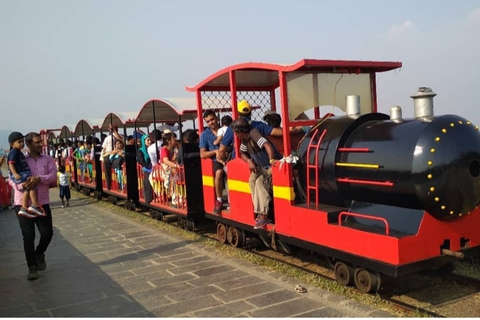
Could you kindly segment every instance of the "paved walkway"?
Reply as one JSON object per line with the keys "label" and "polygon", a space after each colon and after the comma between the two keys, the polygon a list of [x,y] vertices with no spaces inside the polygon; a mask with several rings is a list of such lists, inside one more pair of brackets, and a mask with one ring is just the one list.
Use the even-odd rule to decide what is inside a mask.
{"label": "paved walkway", "polygon": [[54,222],[54,238],[46,254],[47,268],[36,281],[26,281],[27,270],[20,231],[13,209],[0,212],[0,317],[7,317],[172,317],[389,317],[389,314],[316,288],[309,288],[308,293],[294,293],[293,288],[299,282],[294,279],[267,272],[261,268],[245,261],[224,256],[212,247],[190,242],[180,236],[157,230],[151,226],[115,212],[117,207],[95,204],[94,200],[73,194],[72,207],[61,209],[55,188],[51,193]]}

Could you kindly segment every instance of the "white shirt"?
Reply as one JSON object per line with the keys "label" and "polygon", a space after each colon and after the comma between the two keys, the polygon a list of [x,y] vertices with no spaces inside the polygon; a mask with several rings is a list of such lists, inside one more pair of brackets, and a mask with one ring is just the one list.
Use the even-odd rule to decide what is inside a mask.
{"label": "white shirt", "polygon": [[224,136],[226,132],[228,127],[224,126],[220,128],[217,131],[217,137],[222,137]]}
{"label": "white shirt", "polygon": [[[155,144],[152,144],[147,148],[147,152],[152,162],[152,165],[154,165],[158,163],[157,153],[156,150],[157,150]],[[161,143],[162,145],[161,141],[157,141],[156,143],[158,147],[158,152],[160,155]]]}
{"label": "white shirt", "polygon": [[60,171],[58,175],[59,181],[60,186],[69,186],[69,174],[65,173],[60,173]]}
{"label": "white shirt", "polygon": [[105,151],[105,152],[109,153],[113,150],[113,146],[116,140],[114,136],[112,135],[108,135],[105,139],[102,145],[102,147]]}

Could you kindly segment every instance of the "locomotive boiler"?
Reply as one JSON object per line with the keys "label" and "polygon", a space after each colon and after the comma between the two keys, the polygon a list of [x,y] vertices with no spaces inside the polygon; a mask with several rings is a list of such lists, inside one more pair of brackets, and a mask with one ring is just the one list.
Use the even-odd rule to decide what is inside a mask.
{"label": "locomotive boiler", "polygon": [[[393,107],[390,116],[380,113],[360,115],[358,97],[354,96],[347,97],[347,115],[327,117],[317,123],[307,134],[298,146],[300,180],[312,197],[318,197],[320,203],[339,206],[348,207],[355,201],[424,210],[439,220],[452,220],[468,214],[480,203],[480,135],[477,127],[467,120],[456,115],[433,116],[433,98],[436,94],[429,88],[420,88],[414,98],[415,118],[403,120],[400,107]],[[317,180],[318,187],[308,189]],[[314,166],[316,170],[308,170]]]}

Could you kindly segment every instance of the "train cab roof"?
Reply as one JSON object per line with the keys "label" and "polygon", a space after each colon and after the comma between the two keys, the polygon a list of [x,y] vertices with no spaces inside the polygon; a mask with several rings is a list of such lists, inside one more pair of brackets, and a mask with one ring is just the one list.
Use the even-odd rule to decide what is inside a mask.
{"label": "train cab roof", "polygon": [[[194,87],[185,87],[187,91],[196,92],[199,116],[207,109],[212,109],[218,112],[231,112],[233,119],[238,118],[237,103],[242,100],[246,100],[250,106],[258,106],[257,110],[251,110],[251,120],[260,120],[268,110],[278,112],[282,119],[281,127],[283,131],[283,145],[288,153],[290,146],[289,132],[291,127],[310,126],[323,116],[320,111],[320,107],[325,107],[329,110],[323,114],[329,114],[336,108],[346,112],[346,96],[359,96],[360,114],[377,112],[376,73],[390,71],[402,67],[402,62],[375,61],[303,59],[293,64],[278,64],[249,62],[234,65],[225,68],[209,76]],[[313,118],[308,117],[309,110],[313,110]],[[203,123],[199,122],[199,129],[203,132]]]}
{"label": "train cab roof", "polygon": [[205,79],[195,86],[185,88],[191,92],[201,91],[226,90],[230,90],[230,72],[235,72],[235,80],[237,90],[250,90],[254,88],[259,89],[263,88],[266,89],[276,88],[280,85],[278,76],[279,72],[289,73],[293,72],[306,73],[310,73],[314,72],[321,73],[375,73],[389,71],[402,67],[402,62],[370,61],[328,60],[313,59],[303,59],[293,64],[278,64],[250,62],[233,65],[225,68],[213,74]]}

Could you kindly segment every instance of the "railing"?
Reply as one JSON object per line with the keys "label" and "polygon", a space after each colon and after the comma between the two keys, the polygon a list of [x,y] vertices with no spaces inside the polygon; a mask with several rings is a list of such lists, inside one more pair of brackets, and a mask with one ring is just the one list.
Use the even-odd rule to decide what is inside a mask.
{"label": "railing", "polygon": [[[178,168],[173,169],[161,164],[158,164],[153,166],[149,179],[153,190],[153,198],[152,202],[172,207],[178,209],[186,209],[186,197],[185,174],[183,165]],[[143,180],[138,183],[143,185]]]}
{"label": "railing", "polygon": [[387,237],[389,234],[389,226],[388,222],[385,218],[367,215],[355,213],[348,212],[344,211],[345,212],[341,212],[338,218],[338,222],[340,227],[341,225],[343,216],[350,216],[367,219],[371,220],[375,220],[383,222],[385,225],[385,230]]}

